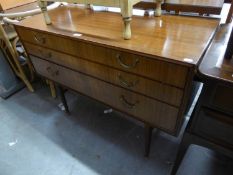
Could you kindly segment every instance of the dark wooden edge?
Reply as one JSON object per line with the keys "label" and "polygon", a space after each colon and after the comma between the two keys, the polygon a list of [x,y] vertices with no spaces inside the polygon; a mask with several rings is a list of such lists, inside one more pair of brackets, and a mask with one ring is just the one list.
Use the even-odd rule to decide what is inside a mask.
{"label": "dark wooden edge", "polygon": [[[213,80],[215,79],[219,81],[222,81],[220,80],[227,82],[232,83],[232,81],[221,77],[217,77],[214,75],[212,75],[205,71],[215,67],[217,62],[219,58],[223,58],[226,52],[227,46],[228,40],[229,42],[230,34],[233,29],[233,21],[232,23],[226,24],[222,24],[216,34],[215,37],[212,42],[205,55],[197,70],[197,74],[201,79],[205,79],[208,78]],[[222,47],[221,51],[220,51],[216,53],[216,49],[213,47],[217,47],[216,46],[220,47],[220,46]],[[214,58],[213,56],[214,54]]]}
{"label": "dark wooden edge", "polygon": [[190,12],[202,14],[214,14],[219,15],[221,12],[222,8],[215,7],[211,7],[205,6],[207,7],[201,6],[184,5],[180,4],[182,5],[174,4],[166,4],[166,2],[163,6],[163,9],[167,11],[184,12]]}
{"label": "dark wooden edge", "polygon": [[226,20],[226,23],[230,23],[232,21],[233,9],[233,0],[232,0],[230,9]]}
{"label": "dark wooden edge", "polygon": [[232,29],[230,38],[228,42],[228,45],[226,50],[225,57],[227,59],[233,59],[232,56],[233,58],[233,27],[232,25]]}
{"label": "dark wooden edge", "polygon": [[[162,4],[162,10],[168,11],[185,12],[190,12],[204,14],[220,14],[222,9],[223,8],[218,7],[204,6],[198,6],[183,4],[176,4],[168,3],[164,2],[166,3]],[[135,5],[134,8],[136,8],[146,10],[151,10],[156,8],[156,3],[151,2],[147,2],[143,1]]]}

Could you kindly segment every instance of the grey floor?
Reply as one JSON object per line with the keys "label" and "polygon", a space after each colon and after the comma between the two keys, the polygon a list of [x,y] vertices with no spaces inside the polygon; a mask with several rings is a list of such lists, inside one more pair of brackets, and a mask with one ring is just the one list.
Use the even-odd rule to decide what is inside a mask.
{"label": "grey floor", "polygon": [[173,137],[161,132],[153,134],[150,157],[146,159],[143,155],[144,147],[144,134],[142,124],[131,119],[126,118],[123,114],[113,111],[112,113],[104,114],[104,110],[108,109],[108,107],[86,97],[69,92],[66,94],[71,113],[71,115],[67,115],[58,107],[59,99],[53,99],[50,95],[49,90],[40,84],[36,84],[36,93],[31,93],[24,89],[11,97],[7,100],[0,99],[0,175],[94,175],[98,174],[105,175],[169,175],[180,140],[180,138]]}

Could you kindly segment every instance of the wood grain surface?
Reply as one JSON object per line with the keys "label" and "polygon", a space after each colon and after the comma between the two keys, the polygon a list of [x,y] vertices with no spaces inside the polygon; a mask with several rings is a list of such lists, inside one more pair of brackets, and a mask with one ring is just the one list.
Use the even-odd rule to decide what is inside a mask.
{"label": "wood grain surface", "polygon": [[75,6],[61,7],[50,12],[50,16],[52,20],[52,25],[46,25],[42,15],[37,15],[33,17],[16,24],[16,25],[35,30],[42,31],[44,34],[50,32],[63,37],[72,37],[72,39],[81,40],[84,42],[90,42],[99,45],[103,45],[106,47],[116,48],[119,50],[127,50],[127,51],[143,55],[153,58],[154,57],[173,62],[177,62],[190,66],[198,64],[198,63],[205,51],[219,24],[219,20],[217,19],[200,18],[196,17],[172,16],[152,17],[133,16],[132,25],[132,30],[133,34],[131,40],[125,41],[122,37],[122,20],[119,13],[96,12],[79,8]]}

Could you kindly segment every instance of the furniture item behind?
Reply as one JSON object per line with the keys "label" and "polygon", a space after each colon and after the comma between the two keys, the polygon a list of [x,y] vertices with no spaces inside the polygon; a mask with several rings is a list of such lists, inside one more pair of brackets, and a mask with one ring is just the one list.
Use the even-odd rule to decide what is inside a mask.
{"label": "furniture item behind", "polygon": [[[15,73],[26,85],[31,92],[35,91],[34,90],[30,82],[28,77],[26,75],[24,68],[26,66],[28,66],[30,73],[31,79],[30,77],[31,82],[34,78],[34,69],[29,58],[20,42],[12,24],[15,23],[19,22],[19,20],[23,20],[26,17],[41,13],[40,9],[35,6],[36,3],[29,3],[28,1],[24,2],[25,4],[21,3],[20,5],[21,5],[22,6],[13,8],[13,1],[10,1],[11,5],[12,5],[10,10],[7,10],[7,13],[2,13],[0,14],[3,18],[4,23],[0,28],[0,29],[2,36],[3,41],[1,44],[2,49],[4,50],[7,55],[8,62],[9,62]],[[52,81],[48,80],[47,79],[47,84],[49,84],[52,96],[56,98],[56,94],[55,87]],[[49,10],[56,8],[61,4],[57,3],[49,6]],[[15,3],[14,6],[18,5],[20,4]]]}
{"label": "furniture item behind", "polygon": [[208,50],[205,55],[199,67],[199,76],[204,83],[202,92],[198,100],[197,104],[186,129],[180,146],[175,164],[173,169],[172,174],[175,174],[180,163],[189,145],[194,144],[203,146],[211,149],[226,155],[233,158],[233,88],[233,68],[232,59],[223,58],[227,49],[227,44],[232,42],[228,42],[233,31],[233,23],[225,24],[221,26]]}
{"label": "furniture item behind", "polygon": [[[164,0],[162,6],[162,10],[164,10],[168,12],[173,11],[177,14],[178,14],[181,12],[197,13],[200,15],[212,15],[210,14],[218,15],[220,14],[224,3],[224,0]],[[153,0],[144,0],[134,6],[136,8],[147,10],[150,10],[156,8],[156,4],[154,4]]]}
{"label": "furniture item behind", "polygon": [[[23,66],[28,66],[31,74],[33,77],[33,68],[29,60],[23,58],[26,58],[22,56],[22,57],[20,56],[17,50],[17,46],[18,38],[16,32],[14,36],[14,31],[12,32],[13,29],[7,28],[7,29],[5,32],[4,26],[2,25],[0,25],[0,37],[1,41],[0,46],[1,48],[4,52],[7,58],[7,59],[15,73],[25,84],[29,90],[29,91],[33,92],[34,90],[28,78],[25,73],[25,71],[23,68]],[[10,33],[9,35],[6,31],[8,31]]]}
{"label": "furniture item behind", "polygon": [[8,63],[4,53],[1,49],[0,52],[0,97],[5,99],[19,90],[23,87],[23,85],[16,77],[14,73]]}
{"label": "furniture item behind", "polygon": [[233,2],[232,0],[230,8],[226,21],[226,23],[230,23],[232,21],[233,11]]}

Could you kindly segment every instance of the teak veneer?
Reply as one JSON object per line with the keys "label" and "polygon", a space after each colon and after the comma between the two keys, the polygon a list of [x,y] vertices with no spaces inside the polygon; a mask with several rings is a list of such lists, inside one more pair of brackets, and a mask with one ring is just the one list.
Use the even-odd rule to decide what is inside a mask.
{"label": "teak veneer", "polygon": [[[31,59],[37,73],[56,82],[61,85],[102,102],[145,123],[147,132],[146,143],[150,143],[151,130],[155,127],[173,135],[178,134],[182,123],[190,95],[193,78],[197,67],[209,45],[214,34],[219,25],[219,19],[213,19],[193,17],[175,16],[168,16],[164,15],[158,18],[153,17],[133,16],[132,25],[134,32],[131,40],[125,40],[120,36],[122,24],[118,13],[102,12],[91,11],[87,9],[78,7],[75,5],[63,6],[49,12],[54,25],[45,25],[43,15],[37,15],[16,24],[15,27],[19,36]],[[147,145],[146,155],[149,151],[149,146]]]}

